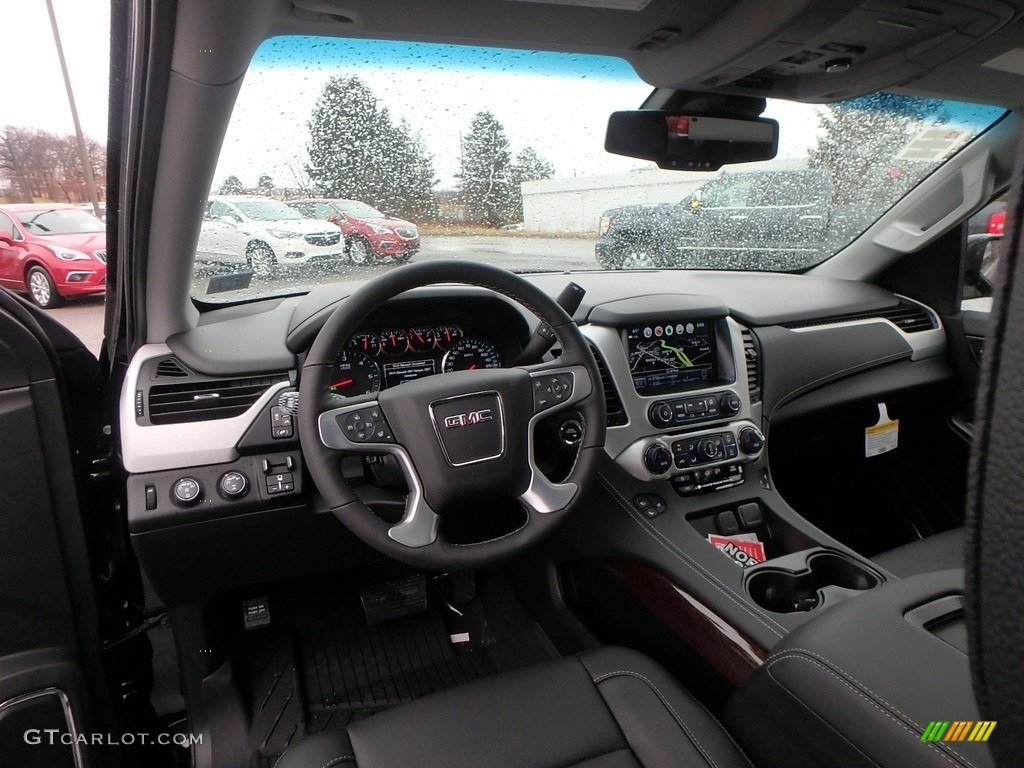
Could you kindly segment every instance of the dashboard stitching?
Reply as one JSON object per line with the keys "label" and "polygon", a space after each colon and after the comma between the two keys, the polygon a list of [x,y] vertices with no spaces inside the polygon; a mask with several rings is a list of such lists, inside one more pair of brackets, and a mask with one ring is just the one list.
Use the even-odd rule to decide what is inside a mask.
{"label": "dashboard stitching", "polygon": [[[640,528],[674,556],[721,591],[732,601],[744,610],[773,634],[780,638],[785,636],[786,629],[768,616],[757,611],[743,601],[739,596],[701,566],[680,550],[658,531],[636,516],[626,500],[604,475],[598,474],[601,484],[612,493],[620,505]],[[777,631],[772,625],[782,631]]]}
{"label": "dashboard stitching", "polygon": [[[766,667],[770,672],[770,668],[777,663],[788,659],[804,661],[816,665],[830,674],[902,728],[919,740],[920,734],[911,729],[908,724],[895,717],[894,712],[904,718],[917,729],[924,732],[919,724],[887,702],[847,673],[832,668],[831,663],[814,653],[800,648],[786,650],[768,661]],[[961,760],[967,765],[975,768],[973,763],[961,754],[949,747],[945,749],[933,742],[928,742],[928,746],[933,747],[949,763],[955,765],[954,758]],[[788,689],[778,678],[772,676],[781,686]]]}

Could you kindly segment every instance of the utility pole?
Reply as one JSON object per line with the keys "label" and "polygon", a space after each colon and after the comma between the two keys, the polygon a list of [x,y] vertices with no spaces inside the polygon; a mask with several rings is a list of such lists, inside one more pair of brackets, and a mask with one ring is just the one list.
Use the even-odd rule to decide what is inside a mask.
{"label": "utility pole", "polygon": [[48,13],[69,103],[75,131],[79,155],[87,190],[96,216],[100,218],[99,200],[91,163],[81,126],[70,80],[54,10],[52,0],[46,0]]}

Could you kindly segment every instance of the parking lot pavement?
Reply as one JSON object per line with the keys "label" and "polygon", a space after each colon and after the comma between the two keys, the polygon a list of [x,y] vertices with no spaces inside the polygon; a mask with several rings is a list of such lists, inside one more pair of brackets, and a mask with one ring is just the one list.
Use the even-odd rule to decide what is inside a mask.
{"label": "parking lot pavement", "polygon": [[103,295],[71,299],[63,306],[46,311],[81,339],[87,348],[98,356],[102,345],[105,302]]}
{"label": "parking lot pavement", "polygon": [[[594,241],[590,239],[554,238],[425,236],[422,240],[422,250],[411,261],[418,262],[442,259],[477,260],[514,270],[553,270],[592,269],[597,267],[594,257]],[[334,267],[312,266],[284,271],[268,279],[253,278],[250,288],[258,288],[270,292],[301,290],[313,285],[339,280],[357,280],[368,279],[387,270],[397,268],[395,264],[379,264],[360,267],[345,264]],[[94,354],[99,354],[103,338],[104,298],[99,296],[69,300],[65,306],[47,311],[76,334]],[[206,293],[211,275],[218,273],[218,269],[201,269],[192,282],[192,292],[197,298],[218,301],[227,301],[245,297],[245,292],[229,292],[210,295]],[[230,267],[219,271],[232,272],[238,267]]]}

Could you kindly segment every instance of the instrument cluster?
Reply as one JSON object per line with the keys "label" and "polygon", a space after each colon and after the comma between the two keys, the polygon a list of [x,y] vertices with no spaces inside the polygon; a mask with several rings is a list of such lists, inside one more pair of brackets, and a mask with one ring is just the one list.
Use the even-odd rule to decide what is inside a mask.
{"label": "instrument cluster", "polygon": [[373,393],[413,380],[443,372],[502,367],[502,359],[497,347],[487,339],[468,337],[458,324],[418,325],[412,327],[365,330],[353,334],[336,356],[328,391],[334,396],[341,398]]}

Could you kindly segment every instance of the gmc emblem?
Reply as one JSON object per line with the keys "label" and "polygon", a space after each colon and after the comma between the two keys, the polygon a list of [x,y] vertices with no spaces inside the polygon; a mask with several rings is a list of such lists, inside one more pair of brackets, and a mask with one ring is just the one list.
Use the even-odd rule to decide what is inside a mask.
{"label": "gmc emblem", "polygon": [[444,420],[444,426],[448,429],[456,428],[480,423],[487,422],[492,420],[492,409],[482,409],[476,411],[448,416]]}

